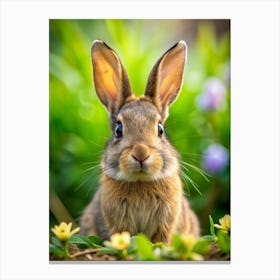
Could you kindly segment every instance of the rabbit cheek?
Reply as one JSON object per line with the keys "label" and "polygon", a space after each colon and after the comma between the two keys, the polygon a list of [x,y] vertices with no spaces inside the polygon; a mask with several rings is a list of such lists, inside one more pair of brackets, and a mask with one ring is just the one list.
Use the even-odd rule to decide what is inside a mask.
{"label": "rabbit cheek", "polygon": [[120,171],[123,173],[128,173],[128,174],[132,172],[134,170],[133,166],[129,160],[131,152],[129,151],[131,150],[126,149],[126,151],[125,149],[121,155],[119,163]]}
{"label": "rabbit cheek", "polygon": [[160,155],[154,154],[151,155],[151,160],[148,168],[148,172],[152,175],[154,175],[154,177],[158,177],[157,175],[162,171],[163,165],[164,164],[162,159]]}

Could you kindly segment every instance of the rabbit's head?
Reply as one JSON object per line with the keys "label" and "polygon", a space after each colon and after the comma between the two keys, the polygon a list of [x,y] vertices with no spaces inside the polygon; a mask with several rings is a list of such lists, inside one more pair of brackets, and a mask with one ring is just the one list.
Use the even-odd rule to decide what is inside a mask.
{"label": "rabbit's head", "polygon": [[102,168],[104,173],[115,180],[128,182],[139,181],[152,181],[162,179],[173,175],[177,173],[179,169],[179,165],[176,152],[165,136],[164,129],[164,123],[168,115],[168,108],[178,95],[183,79],[187,47],[184,41],[180,41],[167,51],[157,62],[150,73],[144,96],[137,98],[132,94],[127,74],[117,54],[108,46],[102,41],[98,40],[93,42],[91,53],[94,83],[97,95],[100,100],[105,106],[109,113],[111,126],[113,134],[107,144],[105,153],[102,162]]}

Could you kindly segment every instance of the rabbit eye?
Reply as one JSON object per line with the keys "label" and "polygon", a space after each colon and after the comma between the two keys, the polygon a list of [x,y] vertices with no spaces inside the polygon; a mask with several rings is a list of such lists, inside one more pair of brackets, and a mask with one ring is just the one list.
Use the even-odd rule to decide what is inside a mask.
{"label": "rabbit eye", "polygon": [[117,138],[121,138],[122,136],[122,129],[123,131],[122,123],[121,122],[117,122],[116,124],[115,133],[115,137]]}
{"label": "rabbit eye", "polygon": [[158,136],[161,137],[162,136],[164,132],[164,128],[162,124],[160,122],[158,125]]}

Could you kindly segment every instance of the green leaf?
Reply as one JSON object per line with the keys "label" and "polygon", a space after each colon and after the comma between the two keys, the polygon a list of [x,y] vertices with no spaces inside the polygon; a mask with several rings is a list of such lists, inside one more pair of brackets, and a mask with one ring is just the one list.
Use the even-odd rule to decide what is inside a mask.
{"label": "green leaf", "polygon": [[70,238],[69,242],[73,244],[77,244],[82,245],[88,248],[96,248],[96,246],[94,246],[92,242],[90,242],[86,236],[78,235],[80,234],[76,234],[74,235]]}
{"label": "green leaf", "polygon": [[192,251],[203,255],[207,253],[209,249],[209,244],[210,246],[211,241],[210,241],[200,238],[194,246],[192,250]]}
{"label": "green leaf", "polygon": [[94,236],[88,236],[87,238],[89,242],[90,242],[94,245],[97,246],[95,245],[99,246],[102,246],[103,242],[102,239],[98,238],[100,237]]}
{"label": "green leaf", "polygon": [[136,236],[132,236],[130,240],[130,245],[127,250],[127,254],[133,254],[135,253],[137,248],[136,247]]}
{"label": "green leaf", "polygon": [[61,249],[52,244],[49,244],[49,252],[55,254],[57,256],[61,257],[65,257],[65,252]]}
{"label": "green leaf", "polygon": [[136,240],[137,256],[138,260],[157,260],[158,258],[154,255],[153,251],[153,247],[151,243],[145,235],[141,234],[140,234],[136,236]]}
{"label": "green leaf", "polygon": [[228,234],[220,230],[218,233],[217,238],[218,236],[217,243],[222,251],[227,254],[230,253],[230,238]]}
{"label": "green leaf", "polygon": [[209,216],[210,228],[210,232],[212,236],[216,237],[214,223],[212,218],[210,214]]}
{"label": "green leaf", "polygon": [[102,248],[98,251],[98,255],[107,254],[111,254],[115,255],[119,253],[118,252],[116,249],[112,248]]}
{"label": "green leaf", "polygon": [[218,239],[214,236],[212,235],[205,235],[201,237],[201,239],[206,240],[210,242],[214,242]]}
{"label": "green leaf", "polygon": [[51,239],[51,243],[57,247],[58,247],[62,248],[63,246],[61,242],[56,236],[52,236]]}
{"label": "green leaf", "polygon": [[171,242],[172,247],[176,250],[174,251],[181,252],[185,252],[186,250],[185,246],[181,238],[180,234],[176,233],[172,236],[172,244]]}

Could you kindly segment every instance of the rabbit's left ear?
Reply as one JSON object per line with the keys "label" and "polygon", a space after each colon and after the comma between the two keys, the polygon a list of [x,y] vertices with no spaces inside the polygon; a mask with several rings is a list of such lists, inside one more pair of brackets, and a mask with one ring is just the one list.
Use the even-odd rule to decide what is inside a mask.
{"label": "rabbit's left ear", "polygon": [[145,93],[145,96],[151,98],[152,102],[156,105],[160,112],[162,117],[162,121],[166,120],[168,116],[168,109],[172,102],[174,102],[180,90],[183,79],[186,57],[187,51],[187,47],[186,43],[182,40],[177,43],[165,53],[163,55],[157,62],[153,68],[149,76],[147,85]]}
{"label": "rabbit's left ear", "polygon": [[97,40],[93,42],[91,49],[91,57],[92,61],[93,75],[94,83],[97,95],[100,100],[110,113],[112,116],[119,109],[126,99],[132,94],[128,77],[124,68],[118,56],[113,49],[112,49],[104,42],[100,40]]}

